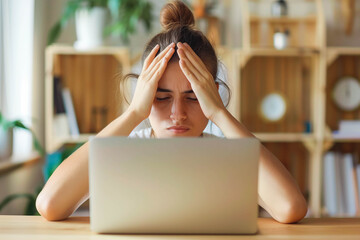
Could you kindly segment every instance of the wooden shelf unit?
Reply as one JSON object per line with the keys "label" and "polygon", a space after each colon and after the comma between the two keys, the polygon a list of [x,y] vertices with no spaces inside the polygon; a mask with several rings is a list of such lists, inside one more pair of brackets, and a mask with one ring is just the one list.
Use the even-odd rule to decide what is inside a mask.
{"label": "wooden shelf unit", "polygon": [[[314,14],[308,14],[301,16],[283,16],[285,17],[260,16],[256,13],[251,13],[249,9],[249,4],[251,3],[255,5],[259,4],[263,4],[263,1],[253,0],[242,0],[242,6],[241,12],[242,16],[242,28],[243,30],[242,35],[243,47],[244,49],[257,48],[273,48],[273,34],[277,31],[283,32],[288,29],[289,33],[289,47],[298,48],[313,48],[320,49],[323,45],[325,37],[322,33],[325,27],[323,15],[323,9],[321,0],[317,0],[309,1],[303,0],[303,2],[309,2],[313,3],[314,10]],[[294,1],[287,1],[290,8]]]}
{"label": "wooden shelf unit", "polygon": [[[265,146],[269,148],[289,170],[297,181],[302,191],[307,198],[312,216],[320,217],[321,213],[322,181],[321,177],[323,153],[328,144],[325,140],[325,128],[324,124],[325,114],[325,97],[324,86],[326,81],[325,22],[321,0],[313,0],[314,14],[305,16],[294,16],[276,18],[272,17],[255,15],[249,11],[249,1],[260,5],[262,1],[248,0],[242,0],[242,47],[238,49],[232,49],[229,64],[231,70],[229,79],[232,90],[232,96],[229,106],[230,112],[261,140]],[[269,122],[262,118],[260,113],[260,104],[263,98],[270,93],[280,93],[284,98],[287,104],[287,109],[283,118],[276,122]],[[272,39],[273,31],[276,27],[283,28],[289,28],[291,33],[288,47],[282,50],[274,49]],[[287,1],[290,6],[295,1]]]}
{"label": "wooden shelf unit", "polygon": [[[123,112],[126,108],[127,104],[121,96],[125,95],[128,97],[129,92],[125,91],[124,94],[120,90],[119,79],[125,74],[130,72],[130,62],[129,53],[126,48],[114,47],[104,47],[88,51],[77,51],[72,46],[53,45],[46,48],[46,72],[45,87],[46,135],[46,148],[47,152],[53,152],[66,143],[86,142],[92,134],[93,135],[99,131]],[[76,116],[79,128],[80,135],[76,137],[69,136],[57,136],[54,131],[54,118],[55,114],[54,103],[54,77],[59,77],[62,85],[70,90]],[[125,89],[129,87],[125,85]]]}

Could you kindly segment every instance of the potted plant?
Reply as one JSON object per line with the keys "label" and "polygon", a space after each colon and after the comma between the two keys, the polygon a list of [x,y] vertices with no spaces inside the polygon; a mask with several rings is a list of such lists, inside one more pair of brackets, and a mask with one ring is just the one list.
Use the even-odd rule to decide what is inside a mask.
{"label": "potted plant", "polygon": [[44,151],[32,130],[27,127],[19,120],[10,121],[4,118],[4,117],[0,111],[0,159],[5,159],[9,158],[12,154],[13,131],[14,128],[18,128],[23,129],[30,131],[33,137],[34,146],[41,156],[45,156],[45,151]]}
{"label": "potted plant", "polygon": [[[120,36],[125,42],[128,41],[128,37],[135,32],[138,21],[143,22],[147,31],[151,30],[152,22],[152,4],[146,0],[68,0],[64,8],[63,13],[60,19],[51,29],[48,35],[48,45],[54,43],[58,38],[62,29],[64,29],[70,19],[75,17],[76,25],[77,40],[75,43],[75,47],[84,49],[87,48],[97,47],[102,45],[103,36],[108,36],[111,34]],[[110,13],[111,19],[110,24],[106,25],[106,15],[108,10]]]}

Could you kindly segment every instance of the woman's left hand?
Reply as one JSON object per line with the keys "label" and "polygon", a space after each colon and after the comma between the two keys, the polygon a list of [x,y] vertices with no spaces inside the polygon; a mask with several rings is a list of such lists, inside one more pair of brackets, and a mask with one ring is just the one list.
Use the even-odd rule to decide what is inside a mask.
{"label": "woman's left hand", "polygon": [[178,49],[177,51],[180,58],[179,64],[182,71],[190,83],[193,90],[199,102],[201,108],[204,114],[209,120],[213,121],[216,114],[226,109],[222,101],[218,91],[218,84],[215,82],[213,77],[206,67],[202,60],[201,60],[187,43],[182,43],[178,42],[177,45]]}

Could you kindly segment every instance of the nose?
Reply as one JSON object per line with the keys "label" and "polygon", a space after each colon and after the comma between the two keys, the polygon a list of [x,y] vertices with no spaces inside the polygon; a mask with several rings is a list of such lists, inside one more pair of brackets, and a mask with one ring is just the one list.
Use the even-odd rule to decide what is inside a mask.
{"label": "nose", "polygon": [[171,107],[171,112],[170,119],[174,122],[181,122],[185,120],[187,118],[186,113],[185,106],[182,100],[174,100]]}

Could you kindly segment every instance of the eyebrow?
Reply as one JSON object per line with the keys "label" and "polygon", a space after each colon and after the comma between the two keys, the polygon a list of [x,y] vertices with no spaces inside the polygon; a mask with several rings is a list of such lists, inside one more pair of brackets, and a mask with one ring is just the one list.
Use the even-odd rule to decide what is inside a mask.
{"label": "eyebrow", "polygon": [[[158,88],[157,88],[157,92],[174,92],[168,89]],[[193,93],[193,90],[188,90],[181,93],[189,94],[187,93]]]}

